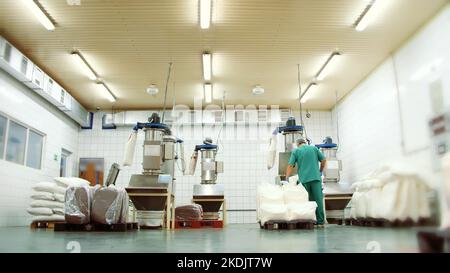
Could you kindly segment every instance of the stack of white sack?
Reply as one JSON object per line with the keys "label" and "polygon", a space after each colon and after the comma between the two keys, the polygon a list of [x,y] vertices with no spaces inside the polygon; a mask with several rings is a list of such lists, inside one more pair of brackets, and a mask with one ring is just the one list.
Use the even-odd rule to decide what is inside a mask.
{"label": "stack of white sack", "polygon": [[289,184],[281,186],[265,183],[262,184],[257,187],[257,219],[262,225],[269,221],[283,221],[306,220],[316,221],[315,211],[317,206],[315,202],[308,202],[308,195],[306,191],[301,185]]}
{"label": "stack of white sack", "polygon": [[87,224],[93,222],[93,223],[108,224],[126,223],[128,216],[128,196],[125,189],[116,187],[112,185],[108,187],[99,187],[101,186],[91,187],[82,185],[80,186],[73,186],[68,189],[66,193],[65,210],[65,222],[73,224]]}
{"label": "stack of white sack", "polygon": [[416,222],[420,219],[425,219],[431,217],[430,206],[427,198],[430,189],[424,181],[415,173],[404,168],[383,166],[372,172],[361,181],[357,182],[352,185],[354,192],[351,203],[352,205],[351,214],[352,218],[359,219],[367,218],[382,219],[390,221],[394,221],[398,220],[403,221],[409,219]]}
{"label": "stack of white sack", "polygon": [[29,208],[26,211],[33,216],[32,221],[64,221],[64,208],[65,194],[68,187],[76,185],[89,185],[89,182],[83,179],[72,177],[58,177],[54,178],[54,182],[42,182],[38,183],[32,187],[33,193],[31,197],[32,201]]}

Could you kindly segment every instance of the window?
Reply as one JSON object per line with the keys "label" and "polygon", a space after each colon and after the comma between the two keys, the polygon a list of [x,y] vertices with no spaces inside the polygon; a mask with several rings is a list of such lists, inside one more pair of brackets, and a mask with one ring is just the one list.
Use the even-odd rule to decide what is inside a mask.
{"label": "window", "polygon": [[27,128],[13,121],[10,121],[6,153],[6,160],[15,163],[24,164],[27,129]]}
{"label": "window", "polygon": [[27,149],[27,166],[32,168],[39,169],[41,168],[42,153],[43,145],[43,136],[37,133],[32,130],[29,130],[29,135]]}
{"label": "window", "polygon": [[3,158],[5,144],[6,132],[7,119],[5,117],[1,116],[0,117],[0,158]]}
{"label": "window", "polygon": [[10,119],[10,118],[4,115],[0,114],[0,159],[2,159],[36,169],[42,169],[42,159],[44,144],[44,135],[38,132],[37,131]]}

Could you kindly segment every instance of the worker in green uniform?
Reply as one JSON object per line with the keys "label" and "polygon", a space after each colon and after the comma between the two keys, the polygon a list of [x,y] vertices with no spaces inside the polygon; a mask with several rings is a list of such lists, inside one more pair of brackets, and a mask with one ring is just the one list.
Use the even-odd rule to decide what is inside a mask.
{"label": "worker in green uniform", "polygon": [[294,168],[297,164],[299,181],[307,191],[309,196],[309,201],[314,201],[317,203],[316,216],[316,227],[323,227],[325,219],[324,218],[323,193],[322,188],[322,181],[321,174],[325,166],[326,162],[325,156],[320,151],[317,147],[306,145],[306,139],[300,138],[296,140],[297,148],[293,150],[288,165],[286,173],[287,180],[291,175]]}

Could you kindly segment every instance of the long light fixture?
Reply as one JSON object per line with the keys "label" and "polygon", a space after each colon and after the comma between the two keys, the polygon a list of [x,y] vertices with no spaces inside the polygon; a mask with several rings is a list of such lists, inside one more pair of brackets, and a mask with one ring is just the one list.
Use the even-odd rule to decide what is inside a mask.
{"label": "long light fixture", "polygon": [[98,82],[97,84],[102,87],[103,93],[104,95],[106,99],[107,99],[111,102],[115,102],[116,101],[116,97],[115,96],[109,88],[104,82]]}
{"label": "long light fixture", "polygon": [[98,77],[96,73],[92,67],[89,64],[84,57],[79,51],[76,51],[71,54],[75,61],[83,72],[89,79],[94,81],[98,79]]}
{"label": "long light fixture", "polygon": [[204,99],[206,103],[211,103],[212,101],[212,95],[213,97],[212,92],[213,92],[212,89],[212,84],[210,83],[205,83],[204,86]]}
{"label": "long light fixture", "polygon": [[371,23],[374,17],[376,7],[379,3],[380,0],[371,0],[371,1],[367,6],[361,15],[358,19],[355,24],[355,29],[360,32],[365,30],[369,24],[370,23]]}
{"label": "long light fixture", "polygon": [[200,27],[203,29],[207,29],[210,27],[211,17],[211,0],[199,0],[200,2]]}
{"label": "long light fixture", "polygon": [[303,93],[300,98],[300,100],[302,104],[307,102],[309,100],[311,92],[317,87],[317,83],[313,82],[312,83],[311,82]]}
{"label": "long light fixture", "polygon": [[22,0],[31,11],[38,20],[47,30],[52,31],[56,28],[55,27],[53,23],[46,14],[36,2],[32,0]]}
{"label": "long light fixture", "polygon": [[337,51],[334,51],[320,69],[317,73],[315,77],[317,81],[321,81],[325,79],[325,77],[329,74],[330,70],[333,66],[333,64],[337,58],[338,57],[342,54],[341,53]]}
{"label": "long light fixture", "polygon": [[206,52],[202,54],[203,70],[203,76],[205,81],[210,81],[212,76],[212,57],[211,53]]}

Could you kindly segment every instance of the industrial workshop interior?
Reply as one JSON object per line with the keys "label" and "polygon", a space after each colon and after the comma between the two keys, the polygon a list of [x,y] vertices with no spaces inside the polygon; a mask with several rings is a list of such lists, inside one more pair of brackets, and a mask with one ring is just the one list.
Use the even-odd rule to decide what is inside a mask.
{"label": "industrial workshop interior", "polygon": [[450,2],[445,0],[194,0],[0,0],[0,253],[201,253],[205,254],[230,253],[449,253],[450,236]]}

